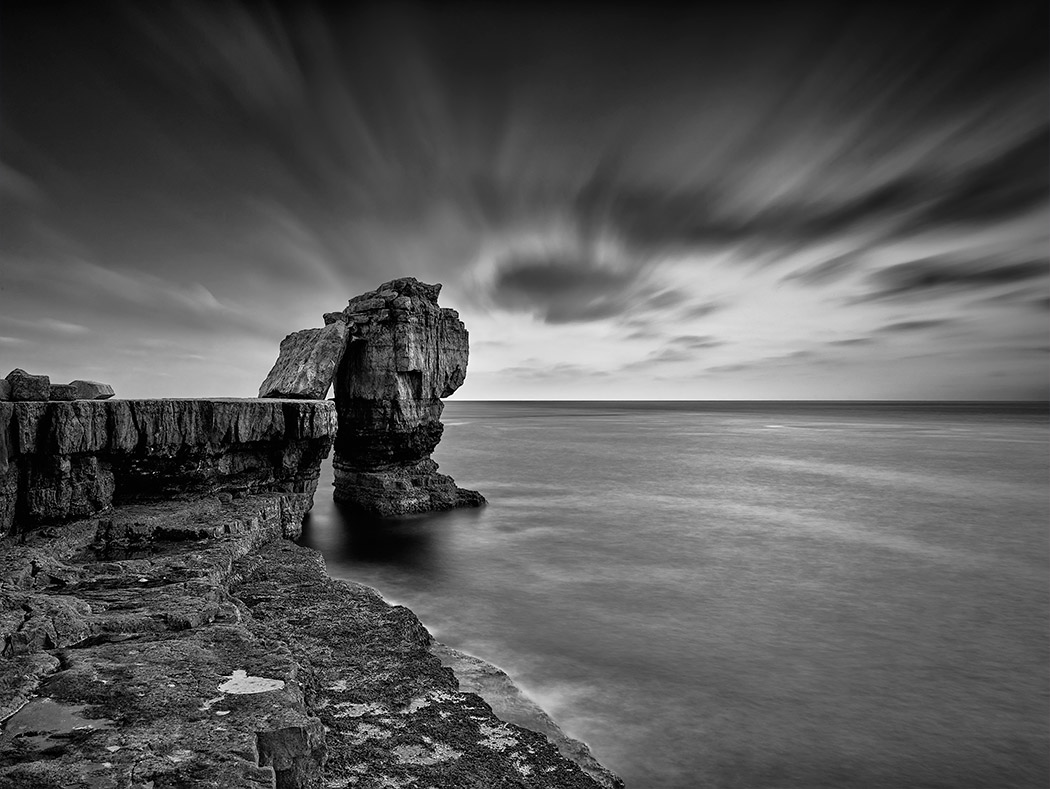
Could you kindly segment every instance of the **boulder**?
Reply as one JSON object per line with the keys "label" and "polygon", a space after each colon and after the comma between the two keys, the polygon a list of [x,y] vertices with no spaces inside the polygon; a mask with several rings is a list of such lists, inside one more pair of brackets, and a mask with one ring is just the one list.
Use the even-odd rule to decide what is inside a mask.
{"label": "boulder", "polygon": [[71,401],[79,399],[77,388],[71,384],[57,384],[51,383],[49,393],[49,400],[54,401]]}
{"label": "boulder", "polygon": [[47,401],[50,396],[50,381],[48,376],[30,374],[19,368],[15,368],[5,377],[10,386],[10,399],[14,401]]}
{"label": "boulder", "polygon": [[0,401],[10,401],[11,385],[6,379],[0,379]]}
{"label": "boulder", "polygon": [[324,399],[346,348],[349,332],[347,324],[341,321],[335,321],[322,328],[307,329],[288,335],[281,343],[278,359],[260,388],[259,398],[277,398]]}
{"label": "boulder", "polygon": [[77,395],[75,399],[88,400],[104,400],[114,396],[114,391],[111,385],[94,381],[82,380],[77,379],[68,384],[76,389]]}

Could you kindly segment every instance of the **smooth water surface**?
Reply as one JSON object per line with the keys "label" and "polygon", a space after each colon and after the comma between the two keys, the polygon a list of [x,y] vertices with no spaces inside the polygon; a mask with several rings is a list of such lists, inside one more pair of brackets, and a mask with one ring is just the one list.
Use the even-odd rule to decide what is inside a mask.
{"label": "smooth water surface", "polygon": [[440,640],[500,665],[633,789],[733,787],[818,789],[822,787],[1045,787],[1048,778],[1048,596],[1048,427],[1046,407],[983,404],[765,403],[452,403],[445,409],[446,432],[435,458],[462,486],[479,489],[490,499],[488,507],[378,524],[344,516],[332,502],[329,463],[302,541],[323,551],[333,576],[364,582],[413,609]]}

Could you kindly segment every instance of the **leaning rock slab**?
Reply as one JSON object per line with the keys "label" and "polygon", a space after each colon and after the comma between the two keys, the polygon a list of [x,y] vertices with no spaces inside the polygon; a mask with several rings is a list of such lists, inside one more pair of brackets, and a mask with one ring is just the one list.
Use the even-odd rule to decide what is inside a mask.
{"label": "leaning rock slab", "polygon": [[77,395],[75,399],[90,400],[104,400],[114,396],[114,390],[111,385],[94,381],[82,380],[78,379],[71,382],[69,385],[75,388]]}
{"label": "leaning rock slab", "polygon": [[7,375],[6,379],[10,386],[10,399],[16,401],[48,401],[50,396],[50,381],[48,376],[30,374],[20,368],[16,368]]}
{"label": "leaning rock slab", "polygon": [[0,401],[9,401],[11,393],[11,384],[5,379],[0,379]]}
{"label": "leaning rock slab", "polygon": [[260,387],[259,396],[263,398],[285,398],[324,399],[346,348],[349,331],[346,323],[337,320],[320,329],[307,329],[290,334],[281,342],[279,356],[274,366]]}

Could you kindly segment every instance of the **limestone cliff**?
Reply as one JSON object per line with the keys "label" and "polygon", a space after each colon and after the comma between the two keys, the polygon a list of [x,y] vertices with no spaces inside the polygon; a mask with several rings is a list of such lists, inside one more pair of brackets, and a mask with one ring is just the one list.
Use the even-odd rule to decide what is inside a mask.
{"label": "limestone cliff", "polygon": [[592,789],[619,785],[610,775],[597,782],[542,735],[499,719],[483,699],[460,688],[456,677],[433,653],[433,638],[409,610],[385,603],[374,590],[328,579],[320,555],[283,538],[297,533],[335,429],[333,403],[301,400],[158,401],[3,403],[0,446],[13,514],[0,552],[0,789],[34,787],[284,789],[411,786]]}
{"label": "limestone cliff", "polygon": [[281,493],[287,513],[284,524],[290,537],[300,532],[302,516],[311,504],[321,460],[328,455],[335,430],[334,405],[324,401],[239,400],[109,400],[60,402],[0,402],[0,536],[10,533],[16,520],[23,528],[80,517],[108,509],[112,504],[174,494],[270,492]]}

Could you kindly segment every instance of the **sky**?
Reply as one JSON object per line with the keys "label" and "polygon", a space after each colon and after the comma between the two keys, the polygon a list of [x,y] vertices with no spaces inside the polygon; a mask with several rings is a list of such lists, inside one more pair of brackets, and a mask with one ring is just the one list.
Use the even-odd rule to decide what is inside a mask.
{"label": "sky", "polygon": [[441,304],[458,310],[472,336],[468,378],[455,399],[1047,399],[1050,394],[1050,129],[1047,3],[955,3],[487,4],[46,3],[6,1],[0,14],[0,375],[17,366],[61,382],[80,377],[112,383],[120,397],[254,397],[286,334],[316,325],[350,298],[402,275],[443,284]]}

